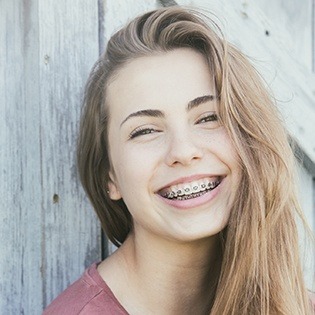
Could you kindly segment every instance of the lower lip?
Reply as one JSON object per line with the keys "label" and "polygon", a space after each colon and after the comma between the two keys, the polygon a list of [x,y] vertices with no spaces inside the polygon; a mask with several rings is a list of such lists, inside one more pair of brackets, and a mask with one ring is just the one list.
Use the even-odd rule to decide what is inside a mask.
{"label": "lower lip", "polygon": [[221,183],[215,188],[212,190],[198,197],[185,200],[168,199],[158,195],[165,203],[175,208],[186,210],[184,209],[190,209],[198,207],[207,203],[213,200],[217,195],[220,191],[224,180],[222,179]]}

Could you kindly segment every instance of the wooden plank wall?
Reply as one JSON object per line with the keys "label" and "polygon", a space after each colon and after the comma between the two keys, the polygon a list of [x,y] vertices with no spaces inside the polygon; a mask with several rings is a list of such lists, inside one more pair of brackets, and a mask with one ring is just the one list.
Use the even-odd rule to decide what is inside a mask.
{"label": "wooden plank wall", "polygon": [[101,257],[100,227],[78,183],[77,173],[75,165],[75,146],[82,88],[91,67],[99,54],[98,31],[98,1],[73,0],[69,1],[37,0],[23,0],[15,1],[5,0],[0,2],[0,54],[1,58],[0,77],[0,100],[1,104],[0,123],[1,144],[0,151],[0,223],[0,314],[40,314],[43,307],[62,290],[77,278],[87,265]]}
{"label": "wooden plank wall", "polygon": [[[45,1],[37,0],[2,0],[0,4],[0,205],[0,314],[40,314],[43,307],[81,274],[85,267],[94,261],[101,259],[101,234],[98,222],[79,184],[75,163],[75,146],[83,87],[90,69],[111,34],[129,19],[142,12],[153,9],[161,5],[157,0],[90,0]],[[177,0],[179,5],[193,5],[216,12],[229,39],[250,55],[280,100],[280,108],[286,120],[290,131],[309,160],[308,168],[301,170],[301,189],[304,203],[309,212],[309,219],[315,227],[314,203],[315,195],[311,187],[315,173],[314,167],[315,157],[314,128],[315,114],[314,74],[309,70],[314,69],[314,12],[310,9],[314,0],[284,0],[273,2],[265,0],[250,1],[244,0]]]}
{"label": "wooden plank wall", "polygon": [[[272,31],[278,35],[278,40],[280,39],[286,45],[290,47],[293,56],[309,69],[314,71],[314,57],[315,55],[313,39],[315,34],[314,27],[315,11],[315,5],[313,0],[304,0],[300,1],[294,0],[280,0],[271,2],[267,0],[257,0],[257,6],[263,11],[274,31]],[[271,32],[270,36],[274,36]]]}

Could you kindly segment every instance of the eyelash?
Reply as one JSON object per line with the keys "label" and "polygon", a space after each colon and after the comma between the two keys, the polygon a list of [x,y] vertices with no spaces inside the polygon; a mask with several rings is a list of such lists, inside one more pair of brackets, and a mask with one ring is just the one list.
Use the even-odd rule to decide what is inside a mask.
{"label": "eyelash", "polygon": [[[161,132],[160,131],[153,128],[142,127],[138,127],[140,128],[137,128],[129,134],[129,139],[133,139],[139,136],[147,135],[152,133],[159,132]],[[198,120],[197,120],[196,124],[205,123],[215,121],[219,120],[218,119],[218,117],[216,113],[212,113],[207,115],[206,115]]]}
{"label": "eyelash", "polygon": [[129,138],[130,139],[132,139],[139,136],[145,135],[156,132],[160,132],[157,130],[152,128],[140,127],[136,129],[130,133]]}
{"label": "eyelash", "polygon": [[207,115],[206,115],[198,120],[197,120],[196,124],[203,123],[211,122],[214,121],[218,121],[218,117],[216,113],[212,113]]}

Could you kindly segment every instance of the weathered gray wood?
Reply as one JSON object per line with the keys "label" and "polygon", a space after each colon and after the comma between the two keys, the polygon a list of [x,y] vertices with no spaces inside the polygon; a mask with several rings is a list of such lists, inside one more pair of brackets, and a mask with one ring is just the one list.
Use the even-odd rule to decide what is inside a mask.
{"label": "weathered gray wood", "polygon": [[[298,170],[299,180],[298,182],[300,201],[306,220],[310,228],[315,232],[315,210],[314,203],[315,193],[313,185],[314,178],[306,170],[301,164]],[[314,267],[314,258],[315,250],[313,245],[310,241],[309,235],[302,229],[302,226],[300,226],[300,231],[301,255],[303,263],[305,279],[307,284],[308,288],[314,290],[315,286]]]}
{"label": "weathered gray wood", "polygon": [[1,60],[0,89],[1,106],[0,125],[1,144],[0,149],[0,220],[1,224],[0,235],[0,314],[18,314],[31,313],[31,310],[41,311],[42,295],[41,265],[42,219],[41,205],[42,197],[40,139],[39,135],[40,125],[39,104],[38,49],[37,41],[39,32],[37,24],[37,2],[27,3],[21,1],[0,1],[0,56]]}
{"label": "weathered gray wood", "polygon": [[80,109],[80,103],[82,88],[90,68],[98,56],[98,8],[97,1],[74,0],[68,1],[20,1],[0,1],[0,99],[1,103],[0,124],[1,143],[0,150],[0,223],[0,314],[39,314],[47,303],[81,274],[87,265],[101,257],[100,234],[99,225],[79,185],[75,164],[75,145]]}
{"label": "weathered gray wood", "polygon": [[314,74],[315,72],[315,4],[313,0],[312,13],[313,18],[312,21],[312,40],[313,44],[312,49],[313,53],[312,54],[312,67]]}
{"label": "weathered gray wood", "polygon": [[[260,8],[266,16],[273,30],[270,30],[269,36],[276,34],[278,40],[290,48],[291,52],[300,63],[305,65],[308,69],[312,70],[313,56],[313,42],[312,38],[313,34],[313,21],[314,17],[312,12],[313,8],[313,0],[281,0],[277,1],[259,0],[254,3]],[[250,6],[250,1],[242,1]]]}
{"label": "weathered gray wood", "polygon": [[100,258],[100,230],[97,221],[85,199],[79,186],[75,162],[75,148],[80,110],[80,101],[81,93],[89,71],[98,56],[98,6],[97,1],[74,0],[70,1],[58,1],[58,5],[52,0],[40,2],[38,14],[40,18],[39,76],[41,83],[40,89],[41,119],[42,176],[45,237],[42,247],[44,255],[42,261],[45,272],[43,276],[45,280],[44,304],[46,304],[62,290],[77,278],[87,265]]}
{"label": "weathered gray wood", "polygon": [[104,49],[107,42],[112,34],[124,25],[128,21],[140,14],[148,11],[156,9],[159,5],[156,1],[148,0],[130,1],[132,0],[121,0],[117,1],[109,0],[100,0],[100,4],[103,13],[103,17],[100,22],[101,22],[101,30],[100,34],[101,44],[101,50]]}

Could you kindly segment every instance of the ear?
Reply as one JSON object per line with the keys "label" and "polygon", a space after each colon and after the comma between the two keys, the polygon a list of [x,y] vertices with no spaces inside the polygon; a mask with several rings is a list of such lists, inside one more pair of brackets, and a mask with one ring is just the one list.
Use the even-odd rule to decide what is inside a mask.
{"label": "ear", "polygon": [[114,177],[112,172],[110,170],[109,174],[108,191],[108,192],[110,199],[114,200],[118,200],[122,198],[120,191],[116,183],[116,181]]}

